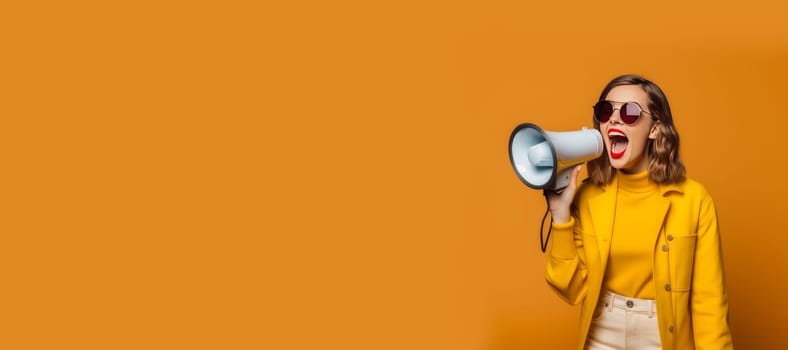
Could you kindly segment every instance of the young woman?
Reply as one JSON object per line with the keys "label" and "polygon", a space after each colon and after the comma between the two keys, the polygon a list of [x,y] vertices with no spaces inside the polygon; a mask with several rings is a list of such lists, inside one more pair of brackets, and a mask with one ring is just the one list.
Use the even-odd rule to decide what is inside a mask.
{"label": "young woman", "polygon": [[594,108],[594,126],[601,132],[605,146],[604,155],[588,163],[589,178],[576,188],[579,165],[573,173],[570,185],[560,194],[547,195],[553,221],[553,238],[546,269],[547,282],[562,299],[573,305],[581,303],[579,349],[732,349],[732,341],[728,321],[728,309],[719,230],[715,207],[711,197],[701,184],[685,177],[685,169],[679,157],[679,140],[666,96],[656,84],[639,76],[625,75],[613,79],[603,90]]}

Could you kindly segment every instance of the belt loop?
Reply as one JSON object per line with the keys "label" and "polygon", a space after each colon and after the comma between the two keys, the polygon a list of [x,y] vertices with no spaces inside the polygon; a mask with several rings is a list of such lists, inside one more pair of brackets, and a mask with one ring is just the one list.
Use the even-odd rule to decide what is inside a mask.
{"label": "belt loop", "polygon": [[649,300],[649,307],[648,316],[649,318],[653,318],[654,316],[656,304],[654,300]]}

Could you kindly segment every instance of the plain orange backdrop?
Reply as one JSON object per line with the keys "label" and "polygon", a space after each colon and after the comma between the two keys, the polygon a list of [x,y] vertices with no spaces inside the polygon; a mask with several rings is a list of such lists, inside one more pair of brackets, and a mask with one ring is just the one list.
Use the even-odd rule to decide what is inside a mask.
{"label": "plain orange backdrop", "polygon": [[3,50],[0,215],[0,348],[19,349],[62,348],[97,349],[572,349],[576,340],[578,311],[553,295],[544,281],[544,256],[538,249],[538,227],[544,208],[542,195],[522,185],[508,164],[507,139],[517,123],[533,122],[548,130],[572,130],[591,125],[591,107],[605,83],[619,74],[639,73],[661,85],[670,99],[689,175],[705,184],[715,198],[721,223],[735,345],[745,349],[779,349],[788,347],[783,316],[788,309],[786,259],[785,149],[788,37],[783,6],[764,1],[724,4],[717,2],[361,2],[91,2],[4,4],[1,21]]}

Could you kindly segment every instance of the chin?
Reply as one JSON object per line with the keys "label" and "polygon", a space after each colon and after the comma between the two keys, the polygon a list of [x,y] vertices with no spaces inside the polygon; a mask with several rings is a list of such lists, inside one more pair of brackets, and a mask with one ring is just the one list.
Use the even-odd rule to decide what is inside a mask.
{"label": "chin", "polygon": [[611,166],[616,169],[618,170],[622,170],[623,169],[628,165],[626,161],[622,159],[613,159],[611,158],[613,157],[609,158]]}

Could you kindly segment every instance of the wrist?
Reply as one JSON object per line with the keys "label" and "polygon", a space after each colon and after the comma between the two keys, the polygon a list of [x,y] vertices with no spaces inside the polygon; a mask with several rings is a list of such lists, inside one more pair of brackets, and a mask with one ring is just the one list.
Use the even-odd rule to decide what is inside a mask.
{"label": "wrist", "polygon": [[569,211],[554,211],[550,213],[552,218],[553,223],[558,224],[565,224],[569,222],[570,216],[568,212]]}

